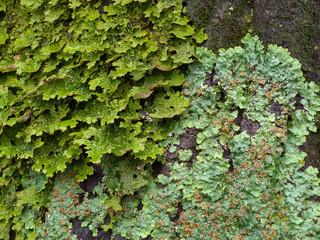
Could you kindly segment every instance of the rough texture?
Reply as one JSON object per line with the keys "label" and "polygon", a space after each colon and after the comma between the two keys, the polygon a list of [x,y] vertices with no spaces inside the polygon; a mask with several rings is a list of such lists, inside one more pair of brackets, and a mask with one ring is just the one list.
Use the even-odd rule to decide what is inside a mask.
{"label": "rough texture", "polygon": [[[292,57],[296,58],[302,63],[302,70],[307,81],[313,81],[320,85],[320,3],[316,0],[293,0],[289,1],[285,0],[257,0],[253,1],[227,0],[218,1],[206,0],[187,0],[187,14],[198,27],[204,27],[205,31],[208,35],[208,40],[203,45],[217,52],[219,48],[227,48],[241,45],[240,41],[247,32],[251,31],[259,36],[265,46],[271,44],[275,44],[289,49]],[[320,150],[319,146],[320,138],[319,130],[317,133],[312,133],[307,137],[307,141],[301,149],[307,153],[306,164],[308,166],[312,165],[320,169]],[[319,128],[320,123],[316,123]]]}
{"label": "rough texture", "polygon": [[199,27],[204,27],[209,39],[202,44],[216,52],[219,48],[224,48],[233,47],[239,45],[241,40],[252,26],[253,21],[254,5],[252,0],[245,1],[241,0],[226,0],[221,1],[203,0],[187,0],[187,13],[189,18]]}
{"label": "rough texture", "polygon": [[265,44],[274,44],[290,49],[292,57],[299,59],[302,65],[302,69],[307,80],[318,81],[319,83],[320,71],[320,67],[319,63],[320,57],[320,5],[319,1],[315,0],[302,1],[298,0],[287,1],[263,0],[255,0],[254,27],[255,32]]}
{"label": "rough texture", "polygon": [[[293,57],[298,59],[302,65],[302,70],[307,81],[313,81],[320,85],[320,4],[318,0],[299,1],[301,0],[283,1],[255,0],[254,27],[255,32],[265,44],[275,44],[289,49]],[[307,142],[302,146],[301,150],[307,152],[306,163],[306,167],[311,165],[320,169],[320,147],[319,149],[320,134],[318,129],[318,133],[310,133],[307,138]],[[316,127],[320,127],[319,121]]]}

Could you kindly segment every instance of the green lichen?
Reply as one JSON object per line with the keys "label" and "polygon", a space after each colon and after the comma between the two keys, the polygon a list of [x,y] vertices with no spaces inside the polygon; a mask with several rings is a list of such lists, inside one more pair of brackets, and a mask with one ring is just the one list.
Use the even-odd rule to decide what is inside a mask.
{"label": "green lichen", "polygon": [[[220,51],[219,57],[205,49],[195,49],[195,44],[206,40],[201,28],[189,24],[181,0],[153,0],[75,1],[11,0],[0,4],[4,16],[0,23],[0,120],[0,239],[78,239],[72,233],[74,220],[79,221],[97,237],[99,226],[105,231],[112,229],[113,238],[118,234],[131,239],[140,239],[151,235],[155,239],[240,239],[246,237],[252,239],[276,238],[281,239],[319,239],[319,228],[314,222],[319,217],[319,205],[309,200],[320,193],[317,171],[312,166],[303,171],[305,153],[298,151],[309,131],[315,131],[314,117],[320,106],[315,83],[304,83],[300,62],[290,57],[287,50],[272,45],[265,51],[257,38],[248,35],[243,41],[244,46]],[[240,17],[242,11],[240,2],[236,1],[220,9],[225,23],[220,30],[229,29],[235,19],[241,19],[245,30],[231,29],[238,40],[246,32],[252,21],[252,10]],[[157,159],[166,163],[164,148],[169,153],[177,155],[177,161],[167,165],[171,172],[153,179],[151,164]],[[94,172],[94,168],[101,167],[104,176],[91,193],[84,193],[78,184]],[[181,136],[186,133],[186,129],[196,129],[196,149],[186,149],[179,146]],[[204,82],[206,75],[211,73],[214,65],[215,76],[208,86]],[[187,79],[179,67],[189,63]],[[183,114],[179,121],[172,121],[178,114]],[[177,91],[183,82],[183,94]]]}
{"label": "green lichen", "polygon": [[104,193],[102,188],[98,186],[94,189],[94,193],[96,193],[97,197],[93,199],[88,199],[88,193],[86,193],[82,201],[80,203],[80,195],[84,191],[78,186],[77,179],[72,172],[71,167],[61,174],[57,177],[53,185],[53,191],[50,196],[51,202],[48,207],[48,210],[45,215],[45,222],[36,228],[37,235],[43,239],[78,239],[76,235],[71,235],[72,225],[72,220],[76,219],[81,221],[81,227],[88,227],[92,232],[92,236],[97,236],[98,230],[98,225],[104,225],[105,219],[108,216],[113,217],[114,211],[122,210],[119,204],[120,200],[116,195],[108,196]]}
{"label": "green lichen", "polygon": [[[307,81],[314,81],[319,85],[320,68],[318,63],[320,59],[320,50],[317,46],[319,45],[319,27],[320,21],[318,15],[320,7],[317,1],[311,0],[306,1],[292,1],[276,2],[272,6],[266,1],[260,1],[260,5],[257,5],[256,20],[254,28],[256,33],[265,44],[271,43],[287,47],[290,51],[293,57],[297,58],[301,62],[304,75]],[[311,133],[307,139],[306,145],[302,146],[303,150],[308,153],[306,160],[306,164],[316,167],[320,170],[320,163],[319,161],[320,153],[318,144],[319,140],[319,133]],[[267,10],[270,14],[270,16],[264,14]],[[319,120],[317,119],[317,127],[320,126]],[[317,151],[315,155],[311,155],[313,151]]]}
{"label": "green lichen", "polygon": [[[202,30],[188,24],[189,19],[183,16],[184,10],[181,0],[167,1],[138,0],[114,1],[72,1],[67,0],[57,1],[29,0],[17,1],[11,0],[0,3],[0,10],[3,15],[0,24],[0,94],[0,170],[0,195],[0,238],[7,240],[11,235],[18,239],[35,239],[35,229],[55,228],[42,233],[49,239],[56,239],[68,233],[72,224],[63,216],[67,231],[55,222],[55,217],[47,217],[46,225],[40,226],[44,208],[49,206],[56,208],[57,204],[50,201],[50,191],[58,176],[68,168],[73,170],[77,181],[84,181],[93,171],[92,164],[100,164],[105,155],[112,155],[142,166],[152,163],[158,155],[163,153],[163,148],[157,142],[165,138],[170,126],[162,122],[182,113],[190,103],[177,89],[184,81],[184,74],[179,69],[182,65],[192,63],[196,57],[195,44],[203,41],[206,37]],[[147,183],[145,171],[137,172],[134,165],[126,170],[124,161],[120,166],[115,165],[114,171],[121,176],[121,186],[117,189],[121,194],[132,193]],[[108,211],[87,220],[87,225],[96,234],[94,229],[102,219],[112,214]],[[34,175],[38,181],[35,185],[25,183]],[[52,210],[51,214],[61,217],[58,210]],[[137,179],[133,180],[132,174],[138,175]],[[71,218],[81,216],[72,214]]]}
{"label": "green lichen", "polygon": [[[313,196],[319,196],[320,192],[317,168],[309,167],[304,172],[300,170],[304,163],[305,153],[298,151],[309,131],[315,131],[314,116],[320,109],[319,88],[313,83],[306,83],[302,75],[300,63],[291,57],[286,49],[272,45],[265,50],[258,38],[247,35],[243,40],[244,47],[237,47],[226,50],[222,49],[217,56],[205,49],[196,50],[201,60],[190,65],[183,92],[190,100],[189,108],[175,125],[173,132],[165,143],[169,152],[175,152],[180,146],[176,139],[186,133],[186,129],[194,128],[198,131],[196,153],[190,158],[189,154],[184,154],[185,150],[179,150],[179,157],[176,162],[167,165],[171,171],[169,175],[159,175],[156,180],[138,191],[139,195],[122,202],[124,211],[116,217],[114,231],[127,238],[138,239],[150,234],[155,239],[299,239],[318,239],[320,232],[318,225],[314,222],[319,216],[319,204],[309,200]],[[215,77],[209,86],[205,84],[206,75],[212,72],[214,64]],[[141,202],[143,206],[139,213],[137,208]]]}

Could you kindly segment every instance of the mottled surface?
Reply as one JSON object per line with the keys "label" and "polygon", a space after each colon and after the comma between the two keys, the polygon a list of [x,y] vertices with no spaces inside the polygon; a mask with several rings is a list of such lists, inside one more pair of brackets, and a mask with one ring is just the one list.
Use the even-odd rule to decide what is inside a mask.
{"label": "mottled surface", "polygon": [[[205,0],[187,0],[187,14],[198,27],[204,27],[205,31],[208,35],[208,39],[203,45],[211,49],[217,54],[219,48],[227,48],[241,45],[241,39],[249,32],[258,35],[264,45],[275,44],[289,49],[291,56],[298,59],[302,66],[302,70],[307,81],[313,81],[320,85],[320,4],[318,0],[299,1],[301,0],[251,0],[247,1],[233,0],[223,0],[219,1]],[[320,138],[319,130],[317,133],[310,133],[305,144],[300,149],[307,153],[306,162],[306,166],[314,166],[320,169],[320,150],[319,146]],[[276,105],[271,108],[276,111]],[[320,126],[320,122],[316,125]]]}
{"label": "mottled surface", "polygon": [[320,2],[316,0],[301,1],[297,0],[285,1],[271,0],[255,0],[254,25],[254,32],[258,35],[265,45],[270,44],[275,44],[289,49],[293,58],[297,58],[301,62],[303,71],[307,81],[315,81],[319,83],[320,71]]}
{"label": "mottled surface", "polygon": [[[290,1],[266,0],[255,0],[254,26],[255,32],[265,44],[275,44],[289,49],[292,56],[298,59],[302,66],[302,70],[307,81],[313,81],[320,85],[320,2],[316,0],[301,1],[295,0]],[[320,147],[319,149],[320,133],[318,129],[318,133],[310,133],[305,144],[300,149],[307,153],[306,161],[306,166],[313,166],[320,169]],[[320,123],[318,121],[317,125],[319,129]]]}
{"label": "mottled surface", "polygon": [[[219,48],[227,48],[236,46],[241,44],[240,40],[245,36],[248,31],[253,31],[253,34],[257,34],[264,43],[264,45],[275,44],[289,49],[293,57],[297,58],[301,62],[304,75],[307,81],[314,81],[319,84],[320,76],[320,2],[316,0],[301,1],[297,0],[254,0],[245,1],[239,0],[223,0],[219,1],[205,0],[186,0],[187,14],[198,27],[204,27],[205,31],[208,35],[208,39],[203,45],[211,49],[217,53]],[[168,176],[171,170],[166,166],[178,160],[178,150],[183,149],[192,149],[194,159],[197,154],[196,145],[196,140],[197,132],[193,129],[187,129],[186,133],[179,136],[180,143],[175,152],[171,153],[167,152],[165,165],[158,162],[153,163],[153,178],[161,174]],[[306,162],[306,166],[314,166],[320,169],[319,158],[320,160],[319,132],[309,134],[307,141],[299,150],[307,152]],[[111,231],[105,232],[99,231],[97,237],[92,237],[91,231],[87,228],[81,227],[81,221],[77,219],[73,219],[73,233],[81,237],[79,239],[111,239]],[[240,127],[240,131],[246,130],[250,136],[254,135],[259,127],[259,124],[242,116],[242,112],[239,110],[239,115],[235,122]],[[95,185],[100,181],[102,176],[101,169],[95,168],[95,174],[89,177],[81,186],[85,191],[91,193]],[[279,115],[281,111],[281,106],[273,101],[268,112]],[[218,84],[212,81],[212,74],[207,76],[206,84],[210,86]],[[231,152],[227,148],[223,154],[228,158]],[[118,235],[116,235],[115,240],[124,240],[126,239]],[[320,128],[320,122],[316,125]],[[233,164],[231,158],[229,163]],[[148,237],[145,239],[152,239],[152,237]]]}
{"label": "mottled surface", "polygon": [[231,0],[214,1],[210,0],[187,0],[187,13],[189,18],[199,27],[204,27],[209,39],[203,44],[203,45],[217,52],[218,48],[224,48],[233,47],[239,45],[240,41],[252,26],[254,5],[253,1]]}

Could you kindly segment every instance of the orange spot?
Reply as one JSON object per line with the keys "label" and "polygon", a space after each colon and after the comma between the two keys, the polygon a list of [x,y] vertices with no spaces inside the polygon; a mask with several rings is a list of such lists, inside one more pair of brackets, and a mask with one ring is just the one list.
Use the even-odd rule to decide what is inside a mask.
{"label": "orange spot", "polygon": [[227,232],[231,232],[231,228],[229,227],[227,227],[226,230]]}
{"label": "orange spot", "polygon": [[263,150],[266,150],[270,148],[270,146],[267,142],[267,144],[263,146]]}
{"label": "orange spot", "polygon": [[266,96],[269,98],[271,98],[271,92],[267,92]]}
{"label": "orange spot", "polygon": [[77,195],[70,191],[69,195],[70,195],[71,198],[76,198],[77,196]]}
{"label": "orange spot", "polygon": [[227,137],[228,139],[232,138],[233,134],[231,132]]}
{"label": "orange spot", "polygon": [[253,164],[255,168],[259,169],[260,167],[261,169],[261,162],[259,161],[255,161],[257,162],[253,162],[255,163]]}

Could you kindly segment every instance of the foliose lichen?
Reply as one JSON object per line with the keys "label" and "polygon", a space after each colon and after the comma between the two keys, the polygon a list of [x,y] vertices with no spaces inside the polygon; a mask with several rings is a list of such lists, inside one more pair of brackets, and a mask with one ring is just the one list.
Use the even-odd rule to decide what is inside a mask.
{"label": "foliose lichen", "polygon": [[[37,234],[35,229],[40,227],[45,210],[48,206],[57,207],[57,202],[53,203],[51,190],[57,185],[56,180],[67,168],[71,168],[77,181],[84,181],[93,171],[92,164],[99,164],[105,155],[121,156],[134,162],[145,161],[142,165],[153,163],[158,155],[163,153],[163,148],[156,143],[164,138],[169,130],[169,124],[161,124],[166,119],[170,119],[184,111],[189,103],[175,87],[180,86],[185,80],[183,73],[178,69],[181,65],[192,63],[196,57],[195,44],[203,41],[206,37],[202,30],[188,24],[189,20],[184,15],[184,9],[181,0],[117,0],[111,1],[93,0],[63,0],[59,1],[27,0],[16,1],[10,0],[0,2],[0,95],[0,238],[6,240],[13,236],[17,239],[35,239]],[[147,181],[142,181],[130,189],[126,172],[120,166],[117,173],[124,177],[122,190],[130,193]],[[49,238],[58,238],[55,231],[45,234]],[[51,224],[54,215],[51,211],[47,220],[46,224]],[[70,229],[70,221],[64,218],[66,228]],[[143,168],[139,180],[145,175]],[[69,233],[62,228],[61,234]],[[29,178],[35,185],[29,183]]]}
{"label": "foliose lichen", "polygon": [[[319,204],[310,200],[311,196],[319,196],[320,192],[317,168],[310,167],[303,171],[305,153],[299,151],[299,147],[303,144],[308,131],[315,131],[314,117],[320,106],[319,89],[314,83],[306,83],[302,75],[300,63],[291,57],[288,50],[272,45],[265,50],[258,38],[247,35],[243,40],[244,47],[237,47],[226,50],[221,49],[218,56],[203,48],[197,50],[200,60],[190,65],[183,92],[190,99],[190,106],[175,126],[170,138],[163,143],[169,152],[179,151],[177,161],[168,165],[171,171],[169,175],[158,175],[156,182],[152,182],[138,191],[139,197],[123,200],[124,210],[117,216],[114,230],[120,232],[122,236],[133,239],[150,235],[155,239],[319,239],[320,231],[317,221],[319,217]],[[190,157],[190,150],[179,147],[179,136],[191,128],[197,129],[197,146],[194,157]],[[139,202],[144,205],[138,212]],[[213,71],[213,79],[208,78]]]}
{"label": "foliose lichen", "polygon": [[[201,43],[206,37],[201,30],[189,25],[181,0],[50,1],[36,0],[11,1],[0,2],[0,9],[4,14],[0,23],[0,94],[0,188],[0,238],[6,240],[12,237],[19,239],[78,239],[73,232],[73,220],[78,220],[96,236],[99,228],[134,240],[150,236],[159,239],[319,239],[319,227],[313,222],[318,220],[320,206],[309,199],[320,194],[317,170],[313,168],[302,169],[305,153],[298,151],[309,131],[315,131],[313,119],[320,106],[315,83],[305,83],[298,61],[290,57],[288,50],[270,45],[266,51],[256,37],[246,36],[243,41],[244,46],[221,51],[218,56],[203,48],[195,49],[195,43]],[[167,164],[171,172],[153,179],[151,165],[156,160],[166,162],[164,148],[169,153],[178,153],[174,164]],[[104,176],[91,193],[84,193],[78,184],[93,173],[94,163],[102,168]],[[194,128],[197,145],[196,150],[179,146],[180,136]],[[186,79],[179,67],[191,63]],[[177,121],[170,120],[181,113],[182,117]],[[176,89],[183,84],[183,95]]]}

